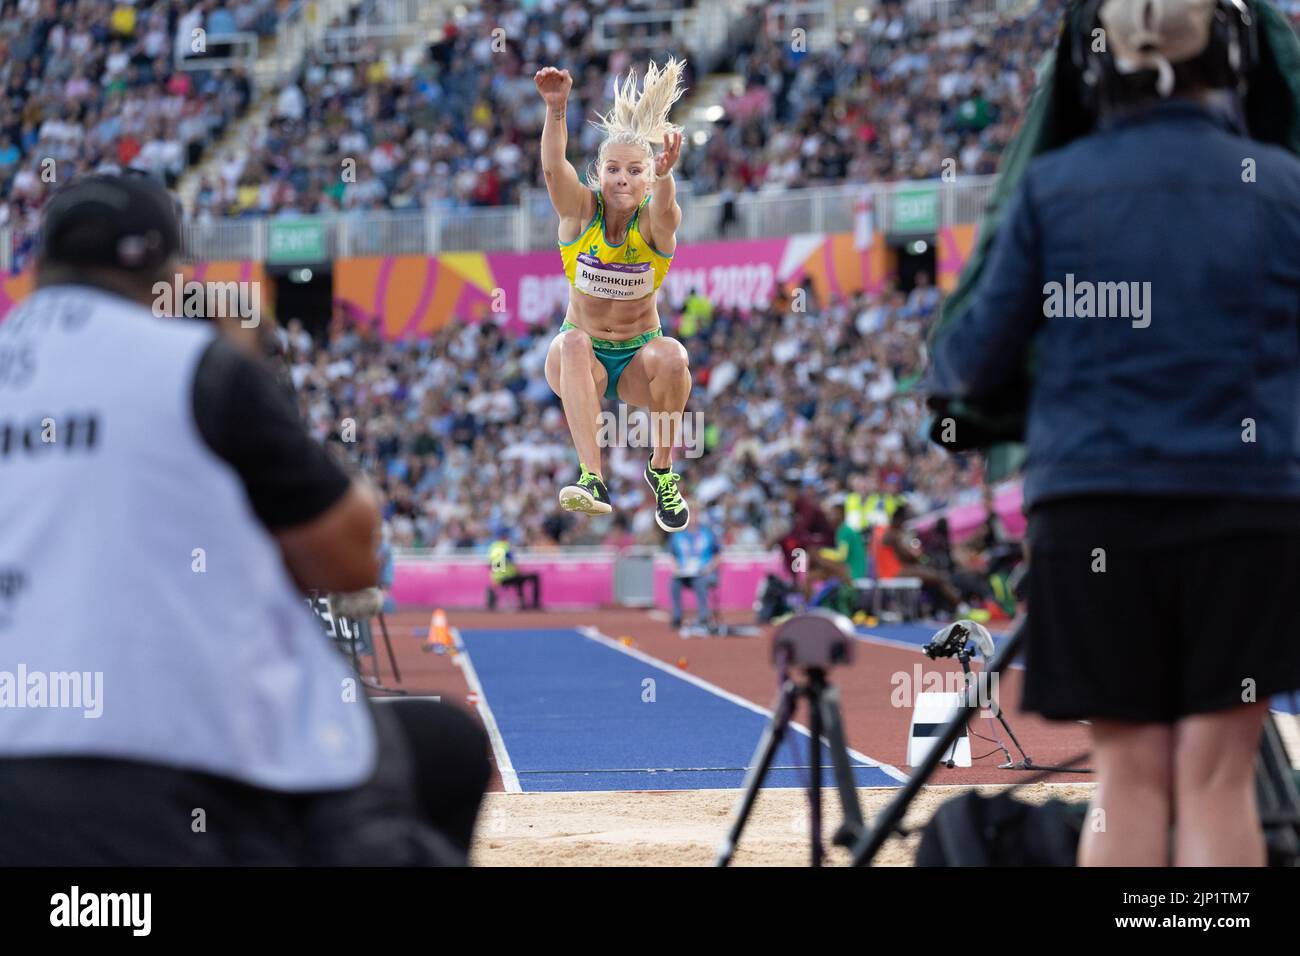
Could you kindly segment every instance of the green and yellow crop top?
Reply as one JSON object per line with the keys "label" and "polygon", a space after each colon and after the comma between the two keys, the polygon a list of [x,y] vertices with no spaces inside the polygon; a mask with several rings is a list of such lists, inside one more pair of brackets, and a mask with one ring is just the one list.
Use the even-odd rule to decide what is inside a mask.
{"label": "green and yellow crop top", "polygon": [[610,244],[605,237],[603,196],[594,190],[598,207],[593,219],[578,237],[570,243],[559,242],[565,273],[572,287],[588,295],[615,300],[634,300],[642,298],[658,289],[671,264],[672,257],[660,253],[647,242],[638,228],[639,215],[649,201],[649,194],[639,205],[629,224],[624,241],[617,245]]}

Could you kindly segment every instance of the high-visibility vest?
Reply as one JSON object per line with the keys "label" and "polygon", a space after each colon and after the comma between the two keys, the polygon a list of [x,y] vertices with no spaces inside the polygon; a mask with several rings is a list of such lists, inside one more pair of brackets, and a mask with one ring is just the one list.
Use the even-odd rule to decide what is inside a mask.
{"label": "high-visibility vest", "polygon": [[853,531],[862,532],[867,526],[868,512],[861,494],[852,491],[846,496],[845,505],[845,521]]}
{"label": "high-visibility vest", "polygon": [[902,500],[901,496],[887,494],[873,493],[866,500],[864,521],[870,521],[871,514],[883,511],[887,522],[892,519],[894,513]]}
{"label": "high-visibility vest", "polygon": [[[190,406],[199,364],[218,335],[210,324],[155,317],[148,306],[82,284],[38,288],[0,325],[0,653],[0,760],[62,756],[122,760],[199,772],[282,793],[337,791],[360,786],[375,774],[377,747],[372,714],[339,688],[357,675],[327,639],[288,572],[276,540],[254,513],[236,466],[209,447]],[[89,573],[77,573],[72,599],[61,597],[63,579],[90,566],[86,555],[112,553]],[[130,621],[129,642],[111,629]]]}
{"label": "high-visibility vest", "polygon": [[684,305],[684,313],[692,318],[701,330],[707,330],[711,324],[713,306],[705,297],[696,295],[688,298]]}
{"label": "high-visibility vest", "polygon": [[493,583],[498,584],[515,576],[518,571],[509,558],[510,544],[507,540],[497,540],[490,545],[488,553]]}
{"label": "high-visibility vest", "polygon": [[677,333],[683,338],[690,338],[696,334],[698,326],[698,317],[688,310],[683,312]]}

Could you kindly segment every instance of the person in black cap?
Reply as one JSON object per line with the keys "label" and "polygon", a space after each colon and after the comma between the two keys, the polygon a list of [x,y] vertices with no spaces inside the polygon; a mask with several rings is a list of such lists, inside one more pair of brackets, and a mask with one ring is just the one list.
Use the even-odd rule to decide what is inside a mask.
{"label": "person in black cap", "polygon": [[77,179],[52,195],[43,215],[37,265],[37,285],[92,285],[137,299],[152,301],[155,282],[170,282],[177,270],[181,241],[175,200],[158,182],[145,174],[128,173],[121,175],[92,175]]}
{"label": "person in black cap", "polygon": [[[341,655],[330,646],[303,600],[302,590],[355,591],[376,583],[379,518],[375,494],[363,480],[349,477],[306,432],[290,397],[264,367],[203,323],[155,316],[153,287],[174,280],[181,237],[171,195],[147,177],[96,175],[73,181],[50,199],[43,225],[34,291],[0,327],[0,353],[21,356],[25,375],[0,379],[0,564],[23,583],[7,598],[0,635],[0,846],[6,864],[416,864],[465,862],[475,815],[489,775],[486,737],[468,714],[425,700],[402,716],[371,707]],[[404,726],[420,730],[418,749],[409,745]]]}

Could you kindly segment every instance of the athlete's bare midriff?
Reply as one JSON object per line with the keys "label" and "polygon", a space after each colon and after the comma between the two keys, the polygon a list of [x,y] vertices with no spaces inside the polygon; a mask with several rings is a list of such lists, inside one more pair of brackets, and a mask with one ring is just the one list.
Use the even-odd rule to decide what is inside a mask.
{"label": "athlete's bare midriff", "polygon": [[612,340],[626,340],[658,328],[660,324],[657,308],[657,291],[638,300],[626,301],[609,300],[588,295],[571,287],[566,320],[593,337]]}

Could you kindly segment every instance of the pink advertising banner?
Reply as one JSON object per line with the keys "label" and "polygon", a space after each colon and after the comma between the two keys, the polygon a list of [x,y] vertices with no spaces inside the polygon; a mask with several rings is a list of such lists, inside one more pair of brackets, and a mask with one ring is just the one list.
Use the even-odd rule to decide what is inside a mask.
{"label": "pink advertising banner", "polygon": [[[447,561],[412,558],[397,561],[391,597],[401,607],[485,608],[490,575],[486,560]],[[528,556],[519,560],[520,568],[539,574],[542,607],[558,609],[588,609],[611,605],[614,600],[614,561],[610,559],[579,560]],[[751,608],[760,583],[768,572],[778,573],[782,566],[779,551],[769,556],[749,558],[723,558],[717,597],[723,609]],[[669,607],[672,563],[666,556],[655,560],[653,585],[656,605],[663,608]],[[500,598],[502,606],[513,607],[514,593],[512,589]],[[694,596],[686,596],[683,601],[688,609],[694,607]]]}
{"label": "pink advertising banner", "polygon": [[[981,502],[956,506],[923,516],[911,525],[916,530],[928,530],[942,517],[948,518],[950,538],[955,542],[959,542],[978,529],[986,519],[986,512]],[[1023,510],[1023,484],[1019,480],[997,490],[994,496],[994,509],[1010,535],[1020,537],[1025,533],[1027,523]]]}
{"label": "pink advertising banner", "polygon": [[[378,256],[338,259],[333,264],[333,296],[336,309],[355,322],[376,326],[387,340],[423,338],[449,323],[497,320],[513,331],[553,321],[567,306],[569,287],[557,248],[524,253],[453,252],[438,255]],[[877,232],[864,245],[850,233],[803,233],[780,238],[679,244],[660,291],[660,303],[677,309],[692,290],[700,292],[719,309],[751,309],[808,280],[821,297],[848,296],[859,290],[878,291],[897,271],[896,256]],[[943,287],[951,285],[970,254],[970,227],[951,227],[938,235],[938,277]],[[191,269],[195,279],[266,279],[259,262],[243,261],[200,263]],[[0,318],[32,289],[31,271],[0,278]]]}
{"label": "pink advertising banner", "polygon": [[[679,247],[660,291],[661,301],[678,308],[690,292],[697,289],[718,307],[752,308],[776,296],[787,239],[740,243],[710,243]],[[559,252],[519,254],[491,254],[487,255],[492,273],[505,293],[506,302],[518,303],[517,319],[529,325],[548,321],[567,306],[569,286],[562,269]]]}
{"label": "pink advertising banner", "polygon": [[[392,340],[423,337],[452,321],[481,321],[495,318],[511,331],[554,322],[567,306],[569,289],[558,249],[523,253],[450,253],[437,256],[398,256],[340,260],[335,266],[335,302],[354,321],[373,325]],[[705,295],[716,308],[751,309],[773,299],[808,278],[822,295],[847,295],[861,288],[879,289],[887,277],[889,256],[879,235],[867,248],[856,248],[851,235],[817,233],[770,239],[678,245],[659,294],[661,303],[676,309],[693,290]]]}

